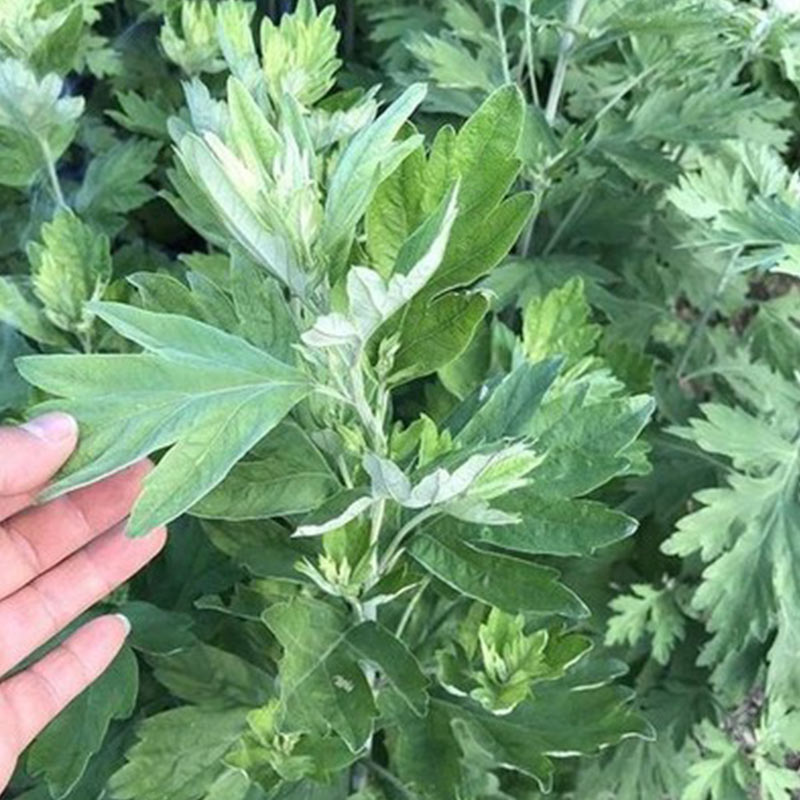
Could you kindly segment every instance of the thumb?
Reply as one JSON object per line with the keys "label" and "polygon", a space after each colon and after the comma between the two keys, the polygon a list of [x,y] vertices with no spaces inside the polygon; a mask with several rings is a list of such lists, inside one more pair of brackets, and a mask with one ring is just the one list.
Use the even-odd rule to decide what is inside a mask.
{"label": "thumb", "polygon": [[18,427],[0,427],[0,496],[16,495],[33,492],[43,486],[64,463],[75,448],[78,437],[78,426],[73,417],[58,411],[42,415]]}

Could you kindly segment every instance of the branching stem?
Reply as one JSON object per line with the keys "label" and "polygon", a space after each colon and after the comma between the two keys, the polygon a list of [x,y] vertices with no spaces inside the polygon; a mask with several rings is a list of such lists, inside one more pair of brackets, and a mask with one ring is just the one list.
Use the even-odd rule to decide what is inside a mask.
{"label": "branching stem", "polygon": [[562,94],[570,55],[576,39],[574,29],[579,21],[587,0],[568,0],[565,22],[566,28],[561,38],[557,60],[547,100],[545,111],[545,117],[548,123],[552,125],[555,120]]}

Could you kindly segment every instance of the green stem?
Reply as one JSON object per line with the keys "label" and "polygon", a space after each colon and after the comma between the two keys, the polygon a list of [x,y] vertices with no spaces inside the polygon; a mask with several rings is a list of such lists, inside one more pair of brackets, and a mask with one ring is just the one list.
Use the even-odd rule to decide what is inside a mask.
{"label": "green stem", "polygon": [[461,596],[447,603],[443,610],[431,623],[426,629],[418,641],[414,649],[416,650],[426,642],[444,623],[450,615],[461,602],[468,598]]}
{"label": "green stem", "polygon": [[400,795],[409,800],[421,800],[420,796],[413,792],[388,770],[371,759],[367,759],[364,763],[368,769],[374,772],[377,776],[391,785]]}
{"label": "green stem", "polygon": [[532,0],[526,3],[524,18],[524,29],[526,56],[528,63],[528,76],[530,87],[532,100],[537,106],[541,106],[536,80],[535,67],[535,56],[533,42],[533,36],[531,16],[531,4]]}
{"label": "green stem", "polygon": [[401,527],[389,545],[380,563],[379,571],[382,575],[390,570],[399,556],[400,548],[408,535],[424,521],[440,512],[434,507],[429,507],[422,510]]}
{"label": "green stem", "polygon": [[533,212],[526,225],[518,245],[518,253],[521,257],[525,258],[529,255],[533,240],[533,236],[536,222],[541,204],[543,191],[536,194]]}
{"label": "green stem", "polygon": [[739,247],[734,250],[721,275],[714,290],[693,330],[686,348],[676,368],[676,376],[679,381],[683,379],[688,361],[709,321],[710,317],[730,278],[736,261],[741,253],[743,247]]}
{"label": "green stem", "polygon": [[502,20],[502,9],[500,0],[494,0],[494,18],[497,37],[501,55],[502,65],[504,80],[506,84],[513,83],[513,81],[510,70],[509,57]]}
{"label": "green stem", "polygon": [[60,209],[66,209],[67,206],[55,168],[55,164],[48,143],[44,140],[40,140],[40,144],[44,157],[48,176],[55,200]]}
{"label": "green stem", "polygon": [[549,255],[560,240],[564,232],[577,214],[582,208],[589,193],[589,187],[585,187],[575,199],[566,214],[562,219],[542,252],[543,256]]}
{"label": "green stem", "polygon": [[568,0],[565,22],[566,29],[561,38],[557,60],[547,100],[545,111],[545,117],[548,123],[552,125],[555,120],[562,93],[570,55],[576,39],[574,29],[579,21],[587,0]]}
{"label": "green stem", "polygon": [[421,581],[420,585],[406,607],[395,631],[395,635],[398,639],[402,637],[416,607],[419,603],[432,578],[427,576]]}

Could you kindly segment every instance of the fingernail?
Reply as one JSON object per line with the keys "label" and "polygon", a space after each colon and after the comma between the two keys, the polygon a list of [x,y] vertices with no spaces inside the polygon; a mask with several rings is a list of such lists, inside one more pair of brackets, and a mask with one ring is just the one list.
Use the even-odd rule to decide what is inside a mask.
{"label": "fingernail", "polygon": [[33,419],[20,426],[24,430],[45,441],[52,443],[59,442],[77,435],[77,424],[74,418],[67,414],[60,412],[51,412]]}
{"label": "fingernail", "polygon": [[123,624],[125,631],[125,635],[126,637],[130,634],[132,627],[130,620],[122,614],[117,613],[113,615]]}

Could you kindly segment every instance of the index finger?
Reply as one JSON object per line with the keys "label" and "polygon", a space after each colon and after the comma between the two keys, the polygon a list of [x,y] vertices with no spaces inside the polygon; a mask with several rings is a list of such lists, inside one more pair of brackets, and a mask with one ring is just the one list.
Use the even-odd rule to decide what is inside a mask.
{"label": "index finger", "polygon": [[53,412],[38,417],[18,427],[0,427],[0,520],[28,504],[39,491],[66,461],[76,446],[78,437],[78,427],[75,419],[65,413]]}

